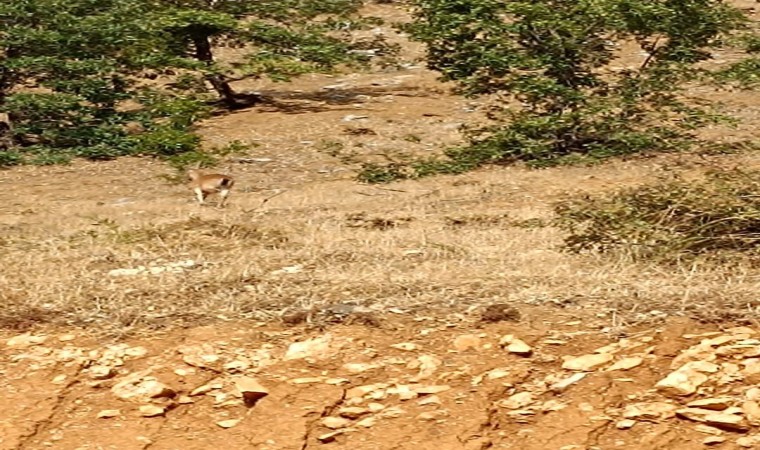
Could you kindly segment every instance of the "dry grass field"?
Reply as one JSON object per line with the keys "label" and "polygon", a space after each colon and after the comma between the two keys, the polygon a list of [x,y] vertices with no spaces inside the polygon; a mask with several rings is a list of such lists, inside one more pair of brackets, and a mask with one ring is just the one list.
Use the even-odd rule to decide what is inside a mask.
{"label": "dry grass field", "polygon": [[[561,251],[563,234],[550,224],[554,202],[584,193],[599,194],[677,174],[697,178],[713,168],[760,168],[760,158],[755,152],[726,155],[670,155],[614,161],[596,166],[530,170],[519,166],[489,168],[457,176],[445,176],[380,185],[359,184],[354,177],[361,162],[430,154],[461,141],[459,126],[481,120],[476,101],[455,96],[418,62],[419,47],[405,46],[406,67],[361,74],[314,75],[285,84],[240,81],[238,88],[263,91],[276,101],[207,120],[200,131],[209,147],[237,140],[250,145],[245,155],[232,155],[217,168],[238,180],[226,209],[196,205],[189,187],[171,181],[173,172],[164,162],[127,158],[109,162],[77,161],[69,166],[23,167],[0,171],[0,334],[7,337],[28,331],[49,336],[75,333],[84,347],[119,341],[148,346],[156,354],[172,355],[178,345],[234,340],[280,343],[325,332],[325,326],[284,328],[279,319],[293,312],[347,304],[360,306],[379,317],[399,317],[397,327],[338,326],[336,333],[382,348],[400,340],[416,339],[445,354],[454,330],[539,337],[562,331],[576,337],[554,356],[588,352],[621,336],[657,330],[658,357],[678,354],[665,348],[678,340],[681,332],[712,331],[738,325],[757,326],[760,265],[742,259],[720,265],[697,262],[666,266]],[[205,448],[226,441],[231,448],[300,449],[321,447],[309,433],[313,424],[307,420],[305,440],[284,438],[277,445],[241,435],[221,435],[219,427],[193,428],[207,419],[189,413],[155,427],[145,418],[123,419],[123,430],[106,433],[93,414],[110,404],[102,390],[91,393],[89,384],[65,384],[52,393],[40,389],[58,372],[81,379],[74,369],[21,367],[21,358],[4,349],[0,362],[13,408],[0,414],[0,448]],[[492,438],[493,447],[471,445],[421,425],[381,428],[373,438],[334,442],[335,448],[374,449],[406,448],[607,448],[642,449],[635,438],[621,444],[603,433],[622,432],[582,427],[584,417],[565,418],[585,432],[582,445],[568,447],[570,436],[543,431],[544,440],[530,440],[523,434],[511,447],[503,433],[498,441],[494,416],[481,417],[494,395],[506,395],[502,386],[459,412]],[[722,141],[759,137],[760,94],[739,92],[719,96],[743,121],[736,129],[709,129],[706,136]],[[523,313],[523,324],[482,328],[472,322],[488,304],[511,304]],[[648,448],[703,448],[700,439],[678,428],[663,431],[660,425]],[[445,338],[427,340],[420,330],[433,317],[441,322]],[[271,395],[284,401],[305,402],[303,391],[284,387]],[[637,377],[643,390],[665,370],[665,362]],[[377,5],[373,12],[404,18],[394,5]],[[581,402],[601,385],[593,384],[566,400]],[[479,362],[456,360],[462,365],[510,364],[490,356]],[[522,383],[536,370],[543,374],[547,360],[524,370]],[[304,373],[318,371],[313,365],[287,367]],[[502,430],[518,433],[521,426],[503,424]],[[363,375],[352,383],[368,383],[377,378]],[[616,405],[633,390],[618,391]],[[316,404],[334,401],[313,393]],[[272,414],[293,414],[271,405]],[[210,405],[204,414],[218,414]],[[67,438],[53,439],[54,430]]]}

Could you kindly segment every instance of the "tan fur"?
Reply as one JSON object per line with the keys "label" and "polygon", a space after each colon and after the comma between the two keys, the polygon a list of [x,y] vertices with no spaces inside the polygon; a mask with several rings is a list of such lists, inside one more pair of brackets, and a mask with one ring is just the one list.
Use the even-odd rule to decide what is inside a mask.
{"label": "tan fur", "polygon": [[195,194],[199,204],[204,204],[206,197],[211,194],[219,193],[220,197],[218,207],[223,207],[235,182],[231,176],[220,174],[203,174],[197,169],[192,169],[188,171],[188,176],[190,180],[190,184]]}

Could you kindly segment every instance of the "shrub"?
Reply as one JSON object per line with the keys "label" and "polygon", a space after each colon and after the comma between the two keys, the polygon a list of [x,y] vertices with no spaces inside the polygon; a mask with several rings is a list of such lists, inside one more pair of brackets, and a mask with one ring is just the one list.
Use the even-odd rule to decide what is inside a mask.
{"label": "shrub", "polygon": [[565,240],[565,246],[572,251],[597,251],[602,252],[621,251],[636,258],[648,258],[671,259],[702,254],[715,254],[719,251],[730,251],[755,254],[760,254],[760,172],[745,172],[735,170],[712,173],[704,180],[696,182],[675,179],[635,188],[626,189],[611,195],[596,197],[585,197],[556,204],[557,224],[569,234]]}

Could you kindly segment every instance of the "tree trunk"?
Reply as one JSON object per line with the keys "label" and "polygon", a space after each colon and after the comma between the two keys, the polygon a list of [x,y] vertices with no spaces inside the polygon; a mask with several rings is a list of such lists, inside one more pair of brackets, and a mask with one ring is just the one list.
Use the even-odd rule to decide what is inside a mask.
{"label": "tree trunk", "polygon": [[[205,77],[219,95],[226,106],[230,109],[238,109],[253,105],[261,100],[260,96],[252,95],[242,95],[235,92],[223,75],[217,74],[207,74]],[[193,38],[196,53],[195,55],[198,60],[204,62],[207,66],[211,66],[214,62],[211,46],[208,36],[204,34],[195,34]]]}

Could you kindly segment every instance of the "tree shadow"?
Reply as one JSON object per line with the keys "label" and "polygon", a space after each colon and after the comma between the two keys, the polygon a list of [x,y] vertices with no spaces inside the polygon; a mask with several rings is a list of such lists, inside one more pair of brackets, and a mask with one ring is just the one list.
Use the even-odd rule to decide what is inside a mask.
{"label": "tree shadow", "polygon": [[386,96],[407,97],[426,97],[436,94],[424,88],[412,86],[367,86],[365,87],[352,87],[344,89],[323,89],[310,91],[292,90],[268,90],[246,95],[257,100],[248,106],[231,109],[227,108],[219,108],[213,115],[233,114],[254,109],[260,112],[277,112],[287,114],[303,114],[347,109],[354,110],[354,108],[339,108],[363,102],[368,98],[377,98]]}

